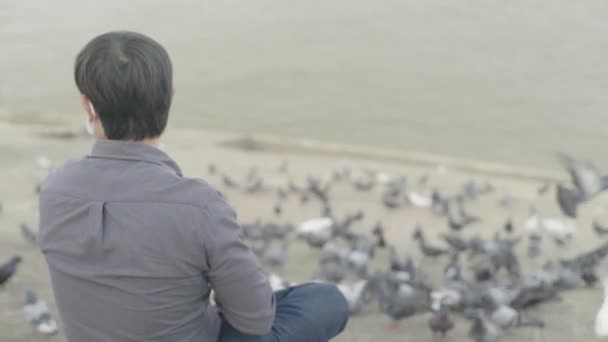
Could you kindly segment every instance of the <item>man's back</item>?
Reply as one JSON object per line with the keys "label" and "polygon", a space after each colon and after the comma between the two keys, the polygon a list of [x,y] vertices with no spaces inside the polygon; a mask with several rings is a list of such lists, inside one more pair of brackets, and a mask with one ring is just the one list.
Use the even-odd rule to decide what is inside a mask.
{"label": "man's back", "polygon": [[[66,336],[70,342],[138,342],[142,341],[211,342],[326,342],[344,329],[348,320],[348,303],[335,285],[309,284],[285,289],[274,294],[254,255],[242,239],[242,231],[236,220],[236,214],[217,192],[204,182],[184,177],[176,163],[156,147],[166,126],[174,92],[172,64],[167,52],[158,42],[140,33],[125,31],[115,31],[99,35],[86,44],[75,60],[74,75],[83,108],[87,114],[87,129],[96,139],[91,154],[83,159],[70,162],[50,174],[40,193],[40,226],[39,243],[48,263],[57,306],[62,317]],[[208,304],[212,288],[217,306]]]}
{"label": "man's back", "polygon": [[[90,156],[67,164],[50,175],[40,195],[40,245],[49,265],[58,306],[64,322],[67,337],[71,341],[216,341],[221,320],[209,302],[210,286],[216,290],[219,304],[224,304],[222,316],[243,331],[261,334],[268,330],[274,315],[273,295],[252,254],[239,238],[240,231],[233,211],[207,183],[183,177],[177,165],[164,152],[143,143],[103,140],[96,143]],[[240,287],[244,281],[250,291],[244,297]]]}

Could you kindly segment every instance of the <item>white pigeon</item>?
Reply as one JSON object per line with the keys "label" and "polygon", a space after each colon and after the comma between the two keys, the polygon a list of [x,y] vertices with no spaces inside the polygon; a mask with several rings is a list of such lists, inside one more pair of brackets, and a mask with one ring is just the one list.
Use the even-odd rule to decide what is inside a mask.
{"label": "white pigeon", "polygon": [[269,283],[273,291],[279,291],[291,286],[289,283],[284,280],[278,275],[274,273],[272,273],[268,275],[268,277]]}
{"label": "white pigeon", "polygon": [[353,284],[349,284],[341,283],[336,285],[339,290],[343,295],[346,299],[349,306],[349,310],[351,313],[355,313],[359,311],[363,303],[363,294],[368,282],[365,280],[359,280]]}
{"label": "white pigeon", "polygon": [[389,174],[383,172],[379,172],[377,173],[376,174],[376,182],[379,184],[387,184],[391,182],[392,178]]}
{"label": "white pigeon", "polygon": [[37,157],[36,158],[36,162],[39,167],[43,169],[48,170],[53,166],[52,161],[46,156],[42,155]]}
{"label": "white pigeon", "polygon": [[451,308],[456,307],[462,302],[462,296],[460,292],[456,290],[448,288],[445,288],[440,290],[431,292],[431,308],[436,311],[438,311],[441,305],[444,305]]}
{"label": "white pigeon", "polygon": [[421,208],[430,208],[432,205],[432,198],[428,196],[424,196],[420,194],[413,191],[409,191],[411,192],[408,192],[408,198],[411,203],[415,206]]}
{"label": "white pigeon", "polygon": [[573,223],[566,223],[556,218],[543,218],[540,220],[540,224],[544,231],[553,237],[565,241],[571,239],[574,235],[576,228]]}
{"label": "white pigeon", "polygon": [[53,319],[50,313],[48,306],[45,301],[39,299],[32,291],[28,290],[26,293],[26,301],[23,307],[23,312],[26,320],[34,326],[38,332],[44,335],[53,335],[57,333],[58,329],[57,324]]}
{"label": "white pigeon", "polygon": [[596,336],[601,337],[608,337],[608,278],[603,278],[602,282],[604,290],[604,297],[603,302],[596,316],[595,321],[595,332]]}
{"label": "white pigeon", "polygon": [[297,234],[301,236],[314,235],[321,235],[329,231],[333,224],[333,220],[328,217],[318,218],[312,219],[305,221],[298,225],[296,229]]}
{"label": "white pigeon", "polygon": [[540,219],[538,213],[534,212],[525,222],[524,227],[525,225],[526,229],[535,231],[539,229],[540,225]]}

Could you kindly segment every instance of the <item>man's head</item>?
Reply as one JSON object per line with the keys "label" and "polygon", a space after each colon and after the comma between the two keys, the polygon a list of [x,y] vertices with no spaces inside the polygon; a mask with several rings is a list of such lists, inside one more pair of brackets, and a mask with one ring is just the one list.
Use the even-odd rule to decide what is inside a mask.
{"label": "man's head", "polygon": [[168,53],[161,45],[152,39],[139,33],[124,31],[104,33],[90,41],[78,54],[75,64],[75,82],[82,96],[83,105],[89,116],[89,120],[95,127],[96,136],[116,140],[131,140],[140,141],[158,138],[165,129],[173,96],[172,67]]}

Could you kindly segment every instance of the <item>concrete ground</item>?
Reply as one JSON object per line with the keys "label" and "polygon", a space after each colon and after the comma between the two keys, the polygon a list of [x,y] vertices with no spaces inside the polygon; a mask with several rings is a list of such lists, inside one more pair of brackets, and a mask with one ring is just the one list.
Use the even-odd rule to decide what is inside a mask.
{"label": "concrete ground", "polygon": [[[37,166],[36,157],[46,156],[55,163],[81,156],[87,152],[92,141],[80,133],[79,121],[57,122],[38,114],[14,116],[0,112],[0,155],[2,162],[0,169],[0,201],[4,207],[0,217],[0,260],[18,253],[25,258],[16,276],[0,293],[0,342],[37,341],[65,341],[61,334],[50,338],[40,337],[25,323],[21,311],[24,288],[33,288],[54,308],[46,264],[38,250],[23,240],[19,231],[19,223],[24,221],[36,226],[37,207],[36,184],[44,179],[46,171]],[[239,179],[244,178],[251,167],[257,167],[271,184],[285,184],[288,178],[301,182],[307,174],[328,175],[335,169],[347,166],[357,171],[367,167],[394,175],[405,175],[412,180],[429,171],[429,167],[329,156],[283,152],[246,151],[222,147],[217,143],[236,138],[230,134],[170,128],[164,140],[164,148],[180,164],[186,175],[204,178],[218,187],[235,207],[242,222],[248,222],[257,218],[274,219],[272,208],[276,201],[273,193],[249,195],[237,190],[224,189],[218,176],[208,176],[208,163],[216,163],[219,170]],[[497,186],[498,194],[485,197],[471,206],[470,210],[483,217],[483,222],[465,230],[466,234],[480,233],[488,237],[499,229],[507,218],[513,218],[518,233],[527,233],[522,224],[528,216],[529,205],[534,203],[542,214],[553,217],[559,214],[552,193],[540,198],[536,195],[537,181],[491,177],[481,174],[468,174],[450,170],[444,175],[432,173],[430,185],[451,192],[469,177],[490,181]],[[432,242],[438,244],[434,233],[448,229],[444,220],[433,216],[426,210],[411,208],[388,211],[381,206],[379,189],[366,193],[357,192],[345,183],[333,188],[332,195],[338,214],[359,209],[365,210],[365,220],[354,229],[367,232],[378,219],[387,227],[387,238],[403,252],[411,253],[423,268],[436,275],[446,260],[429,260],[422,257],[410,238],[413,226],[420,223]],[[546,320],[547,326],[544,330],[519,330],[503,340],[508,341],[547,341],[564,342],[593,340],[593,320],[603,298],[601,288],[591,288],[565,293],[562,300],[533,309],[532,313]],[[428,315],[422,315],[403,321],[400,329],[395,331],[385,328],[389,320],[378,313],[374,305],[352,319],[346,331],[336,341],[340,342],[395,341],[432,341],[427,325]],[[578,230],[575,239],[569,247],[559,249],[549,242],[545,244],[546,252],[542,259],[532,261],[522,257],[525,267],[531,269],[547,259],[570,256],[602,243],[591,231],[590,219],[602,216],[606,199],[600,198],[582,209],[582,217],[577,223]],[[283,274],[289,281],[300,282],[310,279],[315,267],[316,252],[298,242],[293,247]],[[283,219],[296,223],[319,215],[319,207],[315,202],[303,206],[294,198],[283,203]],[[448,341],[467,341],[469,322],[456,318],[456,329],[448,336]],[[508,210],[498,206],[499,194],[509,190],[516,200],[513,208]],[[279,174],[277,170],[283,160],[289,163],[288,176]],[[378,265],[386,265],[386,252],[381,251],[377,258]],[[415,188],[421,192],[429,191],[429,187]]]}

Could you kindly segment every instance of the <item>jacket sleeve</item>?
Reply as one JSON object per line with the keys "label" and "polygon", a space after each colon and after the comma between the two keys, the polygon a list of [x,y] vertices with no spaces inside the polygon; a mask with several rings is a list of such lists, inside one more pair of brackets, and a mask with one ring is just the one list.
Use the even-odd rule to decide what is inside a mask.
{"label": "jacket sleeve", "polygon": [[270,331],[274,320],[275,310],[275,302],[274,295],[267,278],[260,266],[256,257],[242,239],[242,229],[237,221],[235,212],[223,199],[217,192],[207,203],[204,212],[204,220],[202,229],[205,233],[203,243],[209,268],[207,276],[211,286],[215,293],[215,299],[222,316],[236,329],[244,333],[255,335],[263,335]]}

